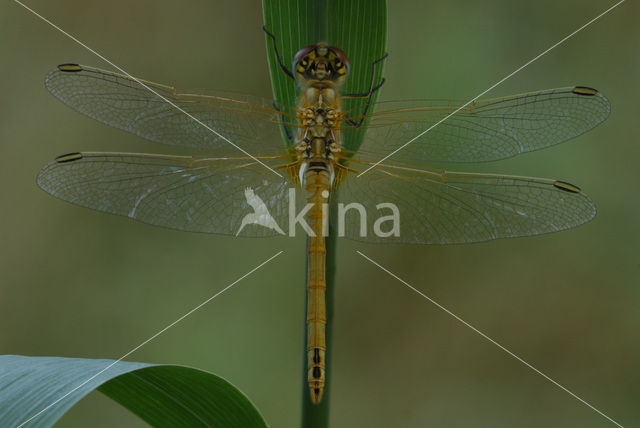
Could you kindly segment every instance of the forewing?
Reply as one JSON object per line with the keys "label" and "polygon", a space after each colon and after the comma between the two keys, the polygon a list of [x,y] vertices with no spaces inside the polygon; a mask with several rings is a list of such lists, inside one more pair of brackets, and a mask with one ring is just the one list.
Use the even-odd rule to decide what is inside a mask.
{"label": "forewing", "polygon": [[[609,117],[610,107],[608,100],[595,89],[584,87],[569,87],[477,101],[462,109],[422,135],[418,136],[453,112],[463,104],[444,101],[426,101],[422,100],[379,103],[373,114],[360,151],[377,155],[380,159],[410,142],[389,159],[393,160],[416,162],[420,161],[443,162],[482,162],[507,158],[523,153],[542,149],[571,139],[595,127]],[[353,132],[352,122],[357,119],[345,119],[342,128],[345,133]]]}
{"label": "forewing", "polygon": [[295,117],[288,119],[281,115],[272,101],[240,94],[219,92],[197,93],[151,82],[140,80],[147,88],[135,80],[120,74],[80,65],[65,64],[47,74],[45,81],[46,88],[56,97],[76,111],[111,126],[159,143],[203,149],[232,150],[232,143],[254,156],[271,153],[274,148],[280,148],[284,145],[280,129],[283,122],[295,123]]}
{"label": "forewing", "polygon": [[[286,228],[288,223],[288,190],[292,185],[290,181],[277,176],[250,158],[245,159],[166,156],[149,154],[107,153],[74,153],[58,157],[56,161],[46,166],[38,175],[37,182],[42,189],[54,196],[72,203],[104,212],[128,217],[149,224],[186,231],[236,235],[246,215],[256,212],[262,214],[261,225],[251,221],[243,227],[240,236],[274,236],[279,232],[267,218],[269,214],[280,228]],[[260,160],[275,167],[274,161],[269,159]],[[255,216],[247,219],[255,220]]]}

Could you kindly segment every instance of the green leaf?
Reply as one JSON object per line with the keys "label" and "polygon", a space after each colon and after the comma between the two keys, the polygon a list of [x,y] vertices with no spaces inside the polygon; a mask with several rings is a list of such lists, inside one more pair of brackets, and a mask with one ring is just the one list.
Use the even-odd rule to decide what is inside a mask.
{"label": "green leaf", "polygon": [[[290,71],[295,53],[303,47],[321,42],[340,48],[347,54],[350,64],[350,74],[342,90],[343,94],[351,94],[367,92],[371,86],[377,86],[382,80],[385,60],[376,65],[372,84],[372,64],[386,54],[387,21],[385,0],[263,0],[264,24],[266,29],[275,36],[275,43],[283,63]],[[281,68],[277,60],[273,42],[270,37],[266,37],[267,54],[274,97],[280,108],[287,113],[295,115],[295,110],[299,89],[296,84]],[[357,132],[350,132],[344,135],[343,146],[351,150],[357,150],[362,141],[365,125]],[[366,99],[344,99],[343,109],[353,115],[360,113],[366,104]],[[372,100],[374,104],[380,91],[374,93]],[[292,142],[285,139],[288,145]]]}
{"label": "green leaf", "polygon": [[[267,426],[257,409],[239,390],[223,379],[210,373],[188,367],[171,365],[156,365],[143,363],[108,360],[50,357],[33,357],[6,355],[0,357],[0,426],[18,426],[55,402],[51,407],[26,423],[24,427],[50,427],[70,408],[92,390],[97,389],[137,415],[154,427],[188,427],[213,426],[236,427],[263,427]],[[99,371],[109,368],[96,376]]]}

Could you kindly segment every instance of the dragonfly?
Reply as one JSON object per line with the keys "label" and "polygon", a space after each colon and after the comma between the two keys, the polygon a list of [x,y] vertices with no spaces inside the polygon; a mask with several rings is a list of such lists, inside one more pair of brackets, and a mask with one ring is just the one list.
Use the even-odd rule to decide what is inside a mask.
{"label": "dragonfly", "polygon": [[[594,203],[579,187],[562,180],[520,176],[452,171],[433,167],[441,163],[494,161],[553,146],[580,135],[604,121],[610,113],[609,101],[598,90],[584,86],[565,87],[476,101],[468,104],[439,100],[382,101],[363,110],[343,110],[340,89],[349,74],[348,56],[337,47],[319,44],[305,47],[296,54],[291,71],[280,65],[298,83],[300,95],[297,106],[284,106],[273,100],[219,91],[196,91],[152,82],[79,64],[62,64],[45,76],[46,88],[69,107],[100,122],[158,143],[195,149],[198,155],[93,152],[75,152],[59,156],[40,171],[36,182],[44,191],[73,204],[155,225],[185,231],[257,237],[279,236],[303,227],[308,236],[307,313],[307,379],[312,402],[320,404],[325,386],[326,326],[325,292],[326,236],[337,228],[340,236],[368,243],[413,244],[456,244],[542,234],[572,228],[591,220],[596,212]],[[350,133],[363,131],[363,123],[367,125],[362,144],[357,151],[347,149],[341,142]],[[382,217],[372,224],[363,217],[392,204],[399,219]],[[458,109],[460,110],[385,161],[380,160]],[[299,223],[291,221],[291,212],[305,214]],[[327,208],[330,204],[344,208],[341,212]]]}

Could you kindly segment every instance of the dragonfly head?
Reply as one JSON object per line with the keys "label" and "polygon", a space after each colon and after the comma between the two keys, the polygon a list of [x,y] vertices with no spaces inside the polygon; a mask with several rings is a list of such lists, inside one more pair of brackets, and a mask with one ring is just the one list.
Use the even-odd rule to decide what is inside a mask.
{"label": "dragonfly head", "polygon": [[315,82],[331,82],[334,86],[339,86],[343,84],[349,72],[349,64],[348,59],[345,53],[337,47],[329,46],[323,42],[318,44],[308,46],[298,51],[294,58],[293,65],[293,72],[299,84],[305,87]]}

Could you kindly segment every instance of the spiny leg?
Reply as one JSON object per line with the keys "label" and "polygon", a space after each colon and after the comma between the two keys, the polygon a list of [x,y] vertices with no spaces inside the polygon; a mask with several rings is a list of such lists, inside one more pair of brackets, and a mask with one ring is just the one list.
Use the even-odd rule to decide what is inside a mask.
{"label": "spiny leg", "polygon": [[[291,79],[295,80],[295,78],[291,72],[284,64],[280,56],[279,51],[277,47],[276,39],[275,35],[266,29],[266,26],[263,26],[263,30],[267,36],[271,39],[274,51],[276,55],[277,62],[284,73]],[[289,128],[285,123],[283,114],[281,115],[281,126],[283,127],[287,140],[291,142],[293,141],[293,134]],[[283,111],[277,106],[275,100],[272,107],[279,112]]]}
{"label": "spiny leg", "polygon": [[[294,136],[291,130],[287,124],[285,120],[285,116],[284,114],[280,114],[279,116],[282,128],[284,129],[285,135],[285,136],[290,143],[294,143]],[[277,112],[282,113],[282,111],[277,104],[276,101],[273,101],[272,106]]]}
{"label": "spiny leg", "polygon": [[388,57],[388,53],[385,53],[383,56],[372,62],[370,84],[368,92],[349,94],[342,94],[343,98],[362,98],[366,97],[368,98],[362,113],[362,117],[358,120],[350,120],[347,122],[356,128],[358,128],[361,126],[370,107],[372,98],[374,93],[381,88],[385,81],[384,76],[381,80],[380,83],[374,86],[374,82],[376,69],[377,64],[381,62]]}
{"label": "spiny leg", "polygon": [[276,58],[280,67],[287,76],[294,80],[295,80],[295,78],[291,71],[284,65],[280,56],[277,46],[276,39],[275,35],[268,31],[265,26],[263,26],[263,30],[270,39],[272,40],[273,48],[275,52],[276,56]]}

